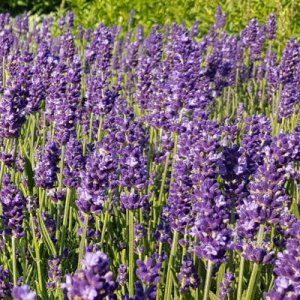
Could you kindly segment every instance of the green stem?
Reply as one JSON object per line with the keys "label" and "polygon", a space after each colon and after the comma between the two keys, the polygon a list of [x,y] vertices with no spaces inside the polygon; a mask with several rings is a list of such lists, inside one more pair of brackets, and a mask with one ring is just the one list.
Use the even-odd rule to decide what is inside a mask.
{"label": "green stem", "polygon": [[84,218],[83,230],[82,233],[79,249],[78,264],[78,268],[80,268],[82,260],[84,255],[84,251],[86,238],[88,226],[89,216],[86,214]]}
{"label": "green stem", "polygon": [[255,294],[256,288],[256,280],[259,269],[259,267],[260,267],[258,263],[254,263],[251,275],[250,280],[247,291],[246,298],[244,299],[248,300],[251,300],[254,294]]}
{"label": "green stem", "polygon": [[[256,284],[257,275],[260,269],[260,265],[258,263],[254,263],[253,268],[251,274],[250,280],[248,286],[245,300],[251,300],[256,290]],[[263,240],[264,236],[264,230],[265,226],[261,224],[257,235],[257,246],[260,246]]]}
{"label": "green stem", "polygon": [[129,238],[129,296],[132,297],[134,296],[134,251],[134,218],[133,211],[129,210],[128,211]]}
{"label": "green stem", "polygon": [[241,300],[242,299],[243,285],[243,278],[244,272],[245,260],[243,256],[241,256],[240,264],[239,269],[238,285],[237,294],[237,300]]}
{"label": "green stem", "polygon": [[35,258],[37,268],[38,278],[38,283],[43,295],[43,297],[47,297],[45,295],[44,285],[41,268],[40,250],[36,236],[35,229],[35,225],[33,219],[32,213],[30,213],[30,220],[32,231],[33,238],[33,242],[35,250],[36,260]]}
{"label": "green stem", "polygon": [[203,300],[207,300],[209,299],[209,295],[211,283],[213,270],[213,263],[210,261],[208,261],[208,265],[206,277],[205,283],[204,292]]}
{"label": "green stem", "polygon": [[11,239],[12,243],[12,255],[13,271],[13,285],[16,286],[17,286],[17,270],[16,253],[16,239],[14,235],[13,234]]}
{"label": "green stem", "polygon": [[169,259],[167,272],[166,285],[165,289],[164,300],[169,300],[173,297],[171,297],[173,284],[173,276],[172,271],[173,265],[177,250],[178,238],[179,236],[178,231],[175,231],[173,237],[172,246]]}
{"label": "green stem", "polygon": [[69,215],[70,202],[71,198],[71,194],[72,194],[70,189],[69,188],[67,189],[66,200],[64,212],[63,223],[62,230],[61,241],[60,246],[59,255],[62,256],[64,248],[65,240],[65,236],[67,228]]}
{"label": "green stem", "polygon": [[105,236],[107,225],[109,218],[109,212],[110,202],[111,196],[109,196],[109,198],[106,204],[106,209],[104,219],[102,230],[101,237],[101,244],[102,246],[105,239]]}
{"label": "green stem", "polygon": [[[60,163],[59,183],[59,187],[58,185],[59,191],[62,191],[63,185],[63,175],[64,165],[65,149],[65,145],[63,145],[62,148]],[[61,226],[61,221],[62,203],[60,202],[58,203],[57,216],[56,220],[57,224],[56,239],[59,240],[60,240]]]}

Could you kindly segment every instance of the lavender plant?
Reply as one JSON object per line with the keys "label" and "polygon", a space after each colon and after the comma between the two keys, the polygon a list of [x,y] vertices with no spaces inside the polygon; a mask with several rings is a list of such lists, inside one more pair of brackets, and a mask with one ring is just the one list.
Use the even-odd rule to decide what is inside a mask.
{"label": "lavender plant", "polygon": [[299,298],[299,238],[300,138],[299,133],[300,49],[296,39],[289,40],[282,55],[276,50],[277,19],[272,13],[264,25],[254,19],[238,34],[232,35],[226,32],[226,15],[218,8],[215,23],[201,39],[197,34],[199,23],[190,28],[184,25],[154,26],[147,36],[142,26],[124,33],[120,28],[101,24],[94,30],[76,29],[73,12],[61,17],[59,24],[46,16],[40,23],[31,24],[25,14],[20,19],[0,14],[0,41],[0,205],[0,299],[80,299],[84,300],[109,299],[162,299],[166,300],[209,299],[247,300],[262,299],[271,300]]}

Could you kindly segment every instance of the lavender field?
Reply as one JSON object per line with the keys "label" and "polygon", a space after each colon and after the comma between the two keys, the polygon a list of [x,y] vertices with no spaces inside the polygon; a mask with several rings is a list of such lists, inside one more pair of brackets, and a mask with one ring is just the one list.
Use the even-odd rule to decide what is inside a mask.
{"label": "lavender field", "polygon": [[277,19],[272,13],[263,25],[253,18],[238,35],[225,32],[226,17],[220,8],[216,11],[215,22],[206,35],[200,35],[198,21],[190,29],[183,24],[157,25],[146,35],[142,25],[126,32],[119,27],[101,24],[94,30],[74,26],[74,14],[70,11],[57,22],[49,16],[35,21],[26,14],[14,18],[7,14],[0,14],[0,248],[0,299],[141,300],[300,300],[300,46],[296,39],[288,39],[282,52],[276,41]]}

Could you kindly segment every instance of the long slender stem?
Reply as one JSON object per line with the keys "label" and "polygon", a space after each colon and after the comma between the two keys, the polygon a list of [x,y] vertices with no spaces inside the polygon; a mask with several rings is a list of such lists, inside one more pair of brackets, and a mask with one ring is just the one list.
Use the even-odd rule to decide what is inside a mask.
{"label": "long slender stem", "polygon": [[213,269],[213,263],[210,261],[208,261],[208,264],[206,278],[205,282],[204,293],[203,300],[208,300],[209,298],[209,293],[211,284]]}
{"label": "long slender stem", "polygon": [[69,215],[70,202],[71,198],[71,194],[72,194],[70,189],[68,187],[67,192],[65,206],[64,213],[62,229],[61,240],[59,254],[61,257],[64,249],[65,239],[65,237],[68,221]]}
{"label": "long slender stem", "polygon": [[86,214],[84,218],[83,229],[80,244],[79,248],[78,265],[78,269],[81,265],[81,263],[84,255],[84,251],[86,238],[88,226],[89,216],[87,215]]}
{"label": "long slender stem", "polygon": [[132,297],[134,296],[134,251],[134,218],[133,211],[129,210],[128,211],[129,238],[129,296]]}
{"label": "long slender stem", "polygon": [[104,219],[102,230],[101,237],[101,244],[102,246],[105,239],[105,236],[107,225],[109,218],[109,212],[110,202],[111,196],[109,196],[109,198],[106,204],[106,209]]}
{"label": "long slender stem", "polygon": [[[256,290],[256,285],[255,285],[257,277],[258,271],[259,273],[260,266],[258,263],[254,263],[253,268],[251,274],[250,280],[248,286],[245,300],[251,300]],[[263,224],[261,224],[257,236],[257,246],[260,246],[263,240],[264,234],[264,228],[265,228]]]}
{"label": "long slender stem", "polygon": [[38,283],[43,295],[43,297],[47,297],[45,295],[44,283],[42,275],[41,264],[40,254],[40,250],[36,236],[34,223],[32,213],[30,213],[30,220],[32,231],[33,241],[35,252],[36,260],[35,258],[37,268],[38,278]]}
{"label": "long slender stem", "polygon": [[249,300],[251,300],[253,296],[254,295],[256,290],[255,285],[258,272],[260,267],[258,263],[254,263],[250,279],[247,291],[246,298],[244,299]]}
{"label": "long slender stem", "polygon": [[16,239],[14,235],[13,234],[11,239],[12,243],[12,255],[13,271],[13,282],[14,286],[17,286],[17,271],[16,254]]}
{"label": "long slender stem", "polygon": [[241,300],[242,299],[243,285],[243,278],[244,272],[245,260],[243,256],[241,256],[240,264],[239,269],[238,285],[237,294],[237,300]]}
{"label": "long slender stem", "polygon": [[[65,148],[66,150],[65,145],[62,146],[60,163],[59,184],[59,191],[62,191],[63,185],[63,176],[64,166]],[[60,202],[58,203],[57,216],[56,220],[57,224],[56,239],[59,240],[60,240],[61,226],[61,219],[62,203]]]}
{"label": "long slender stem", "polygon": [[172,246],[170,255],[169,260],[167,272],[166,285],[165,289],[164,300],[170,300],[171,298],[173,283],[173,278],[172,271],[173,265],[177,250],[178,238],[178,231],[175,231],[173,237]]}

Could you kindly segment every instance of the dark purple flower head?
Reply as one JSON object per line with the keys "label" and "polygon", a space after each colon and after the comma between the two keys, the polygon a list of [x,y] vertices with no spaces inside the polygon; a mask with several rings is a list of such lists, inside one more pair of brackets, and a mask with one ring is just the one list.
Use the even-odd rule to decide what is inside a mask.
{"label": "dark purple flower head", "polygon": [[218,6],[215,14],[215,24],[216,28],[220,28],[220,29],[224,27],[225,27],[226,23],[226,17],[225,13],[224,15],[220,6]]}
{"label": "dark purple flower head", "polygon": [[275,40],[276,36],[277,28],[277,20],[275,15],[274,14],[270,14],[268,18],[267,25],[266,23],[266,28],[267,38],[270,40]]}
{"label": "dark purple flower head", "polygon": [[258,61],[262,58],[261,57],[263,51],[265,40],[265,33],[266,29],[265,26],[260,26],[262,27],[259,27],[255,41],[252,43],[250,51],[250,58],[252,62]]}
{"label": "dark purple flower head", "polygon": [[134,147],[127,146],[122,149],[121,153],[120,166],[121,178],[120,182],[121,186],[129,188],[133,187],[137,190],[142,190],[146,188],[147,182],[147,162],[146,157],[142,154],[143,149],[139,147],[134,148]]}
{"label": "dark purple flower head", "polygon": [[142,282],[138,281],[136,281],[135,284],[135,295],[132,297],[130,297],[126,294],[123,300],[155,300],[156,298],[156,289],[157,289],[155,285],[153,285],[145,289],[144,288]]}
{"label": "dark purple flower head", "polygon": [[127,266],[122,264],[121,264],[118,269],[118,274],[117,281],[120,285],[124,285],[126,282],[128,273]]}
{"label": "dark purple flower head", "polygon": [[288,83],[284,85],[283,90],[281,96],[279,107],[279,121],[283,119],[284,118],[288,118],[295,114],[296,116],[299,112],[299,99],[300,91],[299,87],[296,82],[293,81]]}
{"label": "dark purple flower head", "polygon": [[270,245],[266,244],[262,244],[261,246],[257,246],[253,243],[248,243],[244,245],[244,248],[243,257],[247,260],[261,264],[271,264],[274,262],[275,254],[270,248]]}
{"label": "dark purple flower head", "polygon": [[62,271],[61,273],[60,259],[58,258],[52,258],[48,260],[48,267],[49,265],[48,273],[48,277],[47,288],[52,289],[56,289],[61,279]]}
{"label": "dark purple flower head", "polygon": [[220,289],[219,298],[221,300],[227,300],[230,292],[232,288],[232,285],[235,279],[234,275],[230,272],[224,274],[223,280],[220,285]]}
{"label": "dark purple flower head", "polygon": [[11,290],[12,292],[13,285],[10,281],[10,274],[9,270],[4,269],[0,264],[0,298],[4,299],[8,299],[11,295]]}
{"label": "dark purple flower head", "polygon": [[275,280],[274,287],[271,292],[264,295],[265,300],[289,299],[291,300],[299,298],[300,292],[300,275],[299,271],[300,247],[300,239],[289,239],[286,244],[286,248],[283,253],[278,253],[277,259],[275,263],[275,267],[274,271],[277,277]]}
{"label": "dark purple flower head", "polygon": [[191,289],[195,289],[199,286],[200,282],[199,276],[194,265],[193,261],[189,255],[185,255],[182,264],[180,268],[180,271],[177,277],[180,283],[180,292],[182,293],[186,293]]}
{"label": "dark purple flower head", "polygon": [[37,164],[35,170],[35,182],[38,187],[41,187],[46,189],[53,188],[57,180],[57,174],[59,171],[58,165],[60,156],[60,150],[57,144],[52,142],[48,142],[44,149],[39,149],[37,156]]}
{"label": "dark purple flower head", "polygon": [[159,275],[161,267],[162,267],[162,261],[160,257],[156,255],[154,255],[150,257],[145,261],[137,260],[137,269],[136,273],[139,279],[145,284],[153,285],[157,285],[160,280],[160,275]]}
{"label": "dark purple flower head", "polygon": [[82,263],[82,269],[79,269],[73,276],[69,275],[66,276],[66,283],[62,284],[63,289],[66,291],[67,297],[70,300],[74,300],[78,299],[87,300],[106,299],[106,297],[110,297],[114,295],[114,291],[117,289],[117,284],[114,280],[113,273],[109,270],[110,264],[108,257],[103,252],[98,251],[96,252],[87,252],[84,259]]}
{"label": "dark purple flower head", "polygon": [[257,37],[259,26],[257,19],[252,19],[248,24],[245,29],[241,32],[241,38],[244,47],[248,47],[252,44],[251,43],[255,42],[255,41]]}
{"label": "dark purple flower head", "polygon": [[107,200],[107,194],[110,189],[114,188],[117,174],[116,173],[116,167],[117,163],[114,154],[109,152],[102,148],[99,148],[92,152],[89,157],[88,157],[85,170],[81,171],[80,175],[81,179],[81,183],[78,189],[79,194],[79,198],[76,202],[76,204],[81,211],[88,213],[98,213],[102,211],[105,200]]}
{"label": "dark purple flower head", "polygon": [[29,91],[31,83],[31,69],[29,65],[32,60],[32,54],[28,52],[24,51],[24,53],[18,51],[9,57],[9,68],[10,75],[6,83],[0,105],[0,137],[15,138],[19,137],[22,127],[26,120],[26,108],[29,97]]}
{"label": "dark purple flower head", "polygon": [[64,185],[68,187],[73,187],[77,188],[79,186],[80,182],[80,171],[84,170],[85,164],[85,158],[83,155],[83,148],[82,143],[78,141],[75,137],[71,137],[66,146],[66,150],[64,160]]}
{"label": "dark purple flower head", "polygon": [[144,206],[148,199],[148,196],[146,195],[143,196],[134,191],[129,192],[131,193],[126,193],[122,192],[120,196],[120,201],[123,208],[127,209],[132,210],[140,208]]}
{"label": "dark purple flower head", "polygon": [[36,300],[36,292],[31,291],[28,285],[21,285],[23,286],[15,287],[13,288],[12,292],[12,296],[14,300]]}
{"label": "dark purple flower head", "polygon": [[15,237],[19,237],[23,236],[24,232],[23,227],[23,221],[25,217],[26,200],[18,189],[12,182],[9,175],[4,175],[2,189],[0,193],[1,200],[2,206],[3,211],[2,216],[6,232],[15,236]]}
{"label": "dark purple flower head", "polygon": [[227,260],[226,253],[229,248],[231,236],[231,232],[227,225],[229,220],[229,213],[227,209],[227,202],[224,196],[222,195],[216,180],[208,178],[204,180],[196,194],[197,200],[194,209],[197,215],[193,226],[190,231],[191,235],[197,238],[198,241],[195,246],[195,252],[198,257],[208,259],[215,263],[222,262]]}
{"label": "dark purple flower head", "polygon": [[282,83],[285,84],[293,81],[296,69],[296,67],[298,64],[300,60],[300,49],[298,43],[296,39],[291,39],[286,46],[279,67],[279,78]]}

